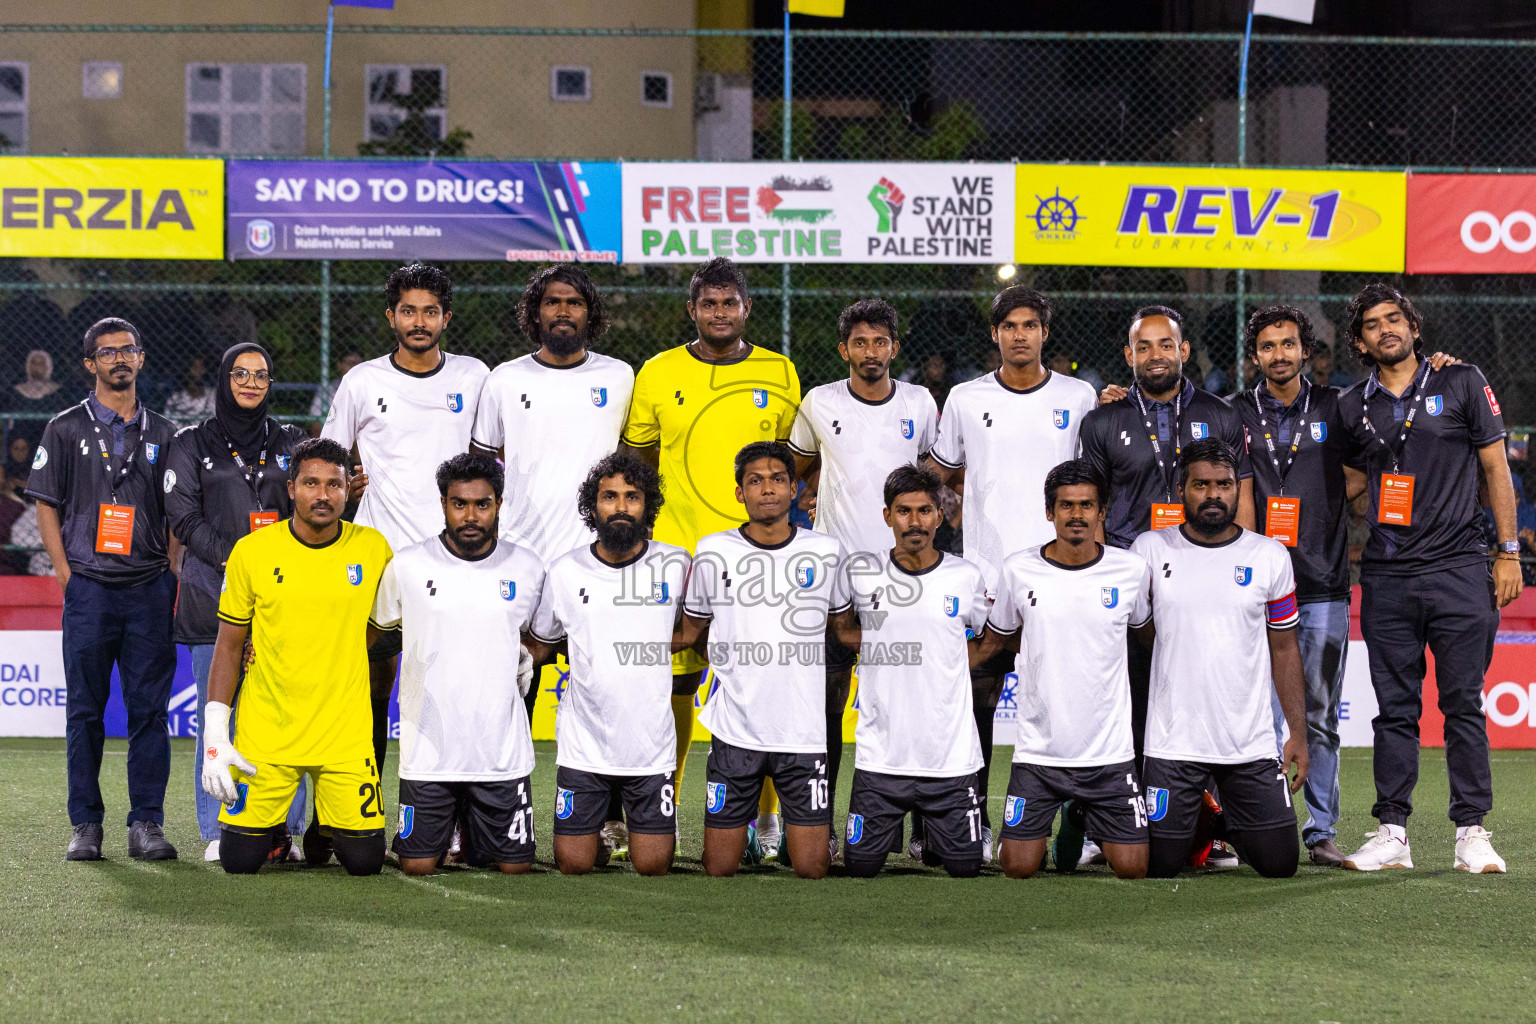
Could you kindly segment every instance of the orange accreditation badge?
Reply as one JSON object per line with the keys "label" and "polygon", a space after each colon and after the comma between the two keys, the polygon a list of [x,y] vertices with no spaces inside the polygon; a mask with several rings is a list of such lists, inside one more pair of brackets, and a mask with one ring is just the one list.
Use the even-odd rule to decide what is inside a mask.
{"label": "orange accreditation badge", "polygon": [[1381,480],[1381,486],[1378,505],[1378,523],[1401,526],[1410,526],[1412,522],[1414,479],[1412,475],[1383,473]]}
{"label": "orange accreditation badge", "polygon": [[135,509],[131,506],[124,506],[103,503],[99,507],[97,535],[95,551],[99,553],[127,556],[131,555]]}
{"label": "orange accreditation badge", "polygon": [[250,532],[254,533],[261,528],[275,524],[278,520],[278,512],[269,510],[249,513]]}
{"label": "orange accreditation badge", "polygon": [[1153,503],[1151,511],[1151,529],[1156,530],[1179,526],[1185,522],[1183,505],[1178,503]]}
{"label": "orange accreditation badge", "polygon": [[1296,547],[1298,542],[1300,498],[1272,496],[1267,499],[1265,535],[1289,547]]}

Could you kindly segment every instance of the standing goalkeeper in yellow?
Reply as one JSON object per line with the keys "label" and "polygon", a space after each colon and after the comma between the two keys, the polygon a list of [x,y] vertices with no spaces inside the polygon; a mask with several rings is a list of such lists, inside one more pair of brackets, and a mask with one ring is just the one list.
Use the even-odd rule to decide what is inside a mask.
{"label": "standing goalkeeper in yellow", "polygon": [[[744,274],[730,259],[717,258],[701,266],[692,276],[687,313],[697,326],[697,339],[651,357],[638,372],[622,442],[661,470],[667,498],[654,528],[655,540],[685,548],[691,555],[700,537],[745,523],[744,507],[736,499],[735,456],[747,443],[788,439],[802,394],[794,364],[785,356],[743,340],[752,304]],[[678,756],[675,784],[680,786],[693,729],[694,698],[706,663],[694,651],[674,655],[673,713],[677,731]],[[777,828],[759,825],[765,856],[777,845]],[[763,811],[777,810],[771,791],[765,793]]]}
{"label": "standing goalkeeper in yellow", "polygon": [[[338,859],[351,875],[378,874],[385,857],[384,813],[373,749],[367,648],[374,631],[368,620],[379,582],[393,552],[380,532],[340,520],[347,498],[349,453],[333,440],[313,439],[299,444],[291,458],[289,487],[294,517],[250,534],[236,544],[228,560],[218,613],[220,624],[210,672],[202,780],[203,789],[222,802],[220,860],[227,874],[255,874],[281,839],[287,810],[302,774],[310,775],[319,820],[326,825]],[[240,685],[242,652],[249,634],[256,654]],[[230,738],[230,714],[239,683],[236,749]]]}

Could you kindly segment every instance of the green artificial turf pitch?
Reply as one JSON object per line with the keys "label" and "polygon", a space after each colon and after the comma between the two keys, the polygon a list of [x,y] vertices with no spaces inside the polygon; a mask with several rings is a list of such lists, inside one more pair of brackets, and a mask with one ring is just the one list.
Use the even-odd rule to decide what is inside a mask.
{"label": "green artificial turf pitch", "polygon": [[[584,878],[563,878],[548,865],[554,745],[541,742],[536,777],[540,862],[532,876],[512,877],[461,869],[409,880],[388,865],[380,877],[352,880],[338,868],[265,870],[259,877],[232,878],[202,861],[193,816],[190,741],[176,741],[166,829],[185,859],[145,865],[126,858],[125,744],[110,740],[102,774],[108,807],[105,863],[67,863],[63,740],[0,740],[0,791],[5,823],[0,890],[0,1013],[6,1021],[488,1021],[714,1019],[730,1021],[1167,1020],[1233,1021],[1532,1020],[1536,1003],[1536,752],[1495,752],[1496,810],[1487,822],[1512,874],[1476,877],[1454,871],[1443,755],[1427,750],[1410,837],[1418,869],[1365,875],[1303,866],[1294,880],[1264,881],[1248,870],[1193,873],[1171,881],[1120,882],[1103,870],[1011,882],[990,868],[980,880],[956,881],[900,856],[875,880],[798,881],[785,869],[766,865],[725,881],[705,878],[697,863],[702,837],[704,747],[696,744],[680,802],[684,842],[674,875],[653,881],[616,866]],[[1340,845],[1348,850],[1372,827],[1369,752],[1345,751]],[[1009,767],[1005,748],[992,772],[992,818],[998,822]],[[843,812],[853,765],[848,747],[837,808]]]}

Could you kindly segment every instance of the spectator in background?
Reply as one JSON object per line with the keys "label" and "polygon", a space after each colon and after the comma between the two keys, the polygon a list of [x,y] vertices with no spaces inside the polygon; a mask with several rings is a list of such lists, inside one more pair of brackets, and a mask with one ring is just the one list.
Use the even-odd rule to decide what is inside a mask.
{"label": "spectator in background", "polygon": [[34,349],[26,356],[23,380],[15,384],[5,399],[6,412],[30,415],[36,418],[16,418],[5,421],[7,443],[23,438],[33,450],[41,438],[48,419],[72,402],[70,395],[53,378],[54,365],[52,357],[42,349]]}
{"label": "spectator in background", "polygon": [[917,359],[914,366],[903,379],[927,388],[933,396],[938,407],[942,410],[953,383],[953,359],[950,353],[937,350]]}
{"label": "spectator in background", "polygon": [[1105,386],[1101,376],[1091,367],[1080,364],[1073,355],[1065,349],[1059,349],[1051,358],[1048,365],[1052,372],[1070,377],[1076,377],[1090,384],[1096,392],[1101,392]]}
{"label": "spectator in background", "polygon": [[1310,377],[1314,384],[1327,385],[1346,389],[1356,383],[1355,379],[1346,373],[1336,370],[1333,350],[1324,342],[1319,340],[1315,345],[1310,364]]}
{"label": "spectator in background", "polygon": [[[16,544],[13,534],[14,527],[28,509],[26,501],[10,486],[11,481],[7,480],[4,488],[0,490],[0,546]],[[0,550],[0,575],[24,575],[27,560],[26,553],[8,550]]]}
{"label": "spectator in background", "polygon": [[326,389],[316,389],[309,411],[311,421],[308,426],[309,437],[318,437],[325,418],[334,399],[342,378],[352,369],[365,360],[363,354],[355,348],[349,348],[342,352],[336,362],[336,373]]}
{"label": "spectator in background", "polygon": [[12,436],[7,444],[3,475],[3,485],[6,490],[13,490],[18,493],[25,489],[34,449],[25,437]]}
{"label": "spectator in background", "polygon": [[[1536,558],[1536,507],[1527,501],[1523,476],[1512,469],[1511,475],[1516,501],[1517,536],[1520,546],[1521,566],[1523,582],[1528,585],[1536,584],[1536,562],[1526,560]],[[1491,547],[1498,545],[1497,531],[1485,480],[1480,479],[1478,494],[1482,517],[1481,527],[1485,540]]]}
{"label": "spectator in background", "polygon": [[164,415],[179,429],[201,423],[214,415],[216,403],[214,390],[208,387],[206,360],[200,355],[194,355],[188,363],[183,388],[170,395],[165,404]]}

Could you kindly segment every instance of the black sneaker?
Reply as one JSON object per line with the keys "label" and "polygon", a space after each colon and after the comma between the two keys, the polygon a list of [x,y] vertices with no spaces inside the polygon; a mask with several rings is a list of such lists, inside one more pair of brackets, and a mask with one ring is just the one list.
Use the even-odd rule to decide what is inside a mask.
{"label": "black sneaker", "polygon": [[103,827],[100,822],[88,822],[75,825],[65,858],[70,861],[90,861],[102,859]]}
{"label": "black sneaker", "polygon": [[301,845],[306,864],[311,867],[325,867],[330,861],[333,854],[333,843],[328,829],[321,827],[316,818],[304,832]]}
{"label": "black sneaker", "polygon": [[149,821],[138,821],[129,826],[128,847],[130,857],[140,860],[152,861],[177,859],[177,853],[175,848],[166,838],[160,825]]}

